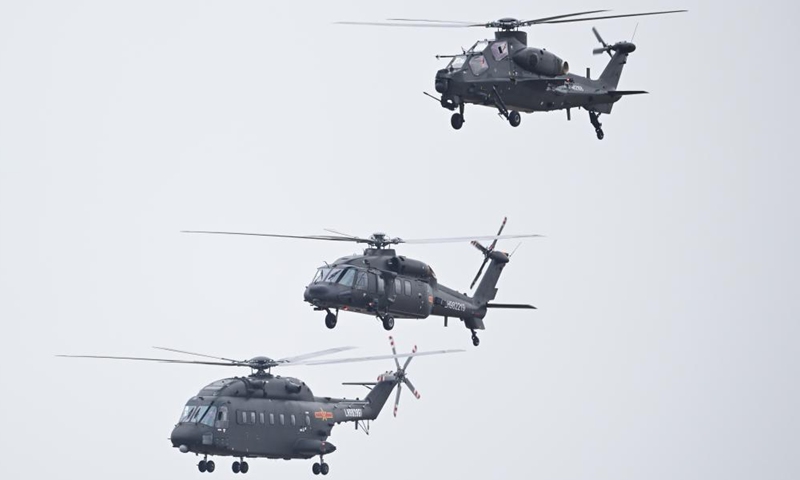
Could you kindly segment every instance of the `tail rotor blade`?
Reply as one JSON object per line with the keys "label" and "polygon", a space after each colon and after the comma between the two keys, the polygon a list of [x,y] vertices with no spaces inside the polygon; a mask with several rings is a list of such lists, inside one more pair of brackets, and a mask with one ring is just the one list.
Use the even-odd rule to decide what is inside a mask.
{"label": "tail rotor blade", "polygon": [[398,383],[397,390],[396,399],[394,407],[393,414],[396,418],[399,405],[400,397],[401,395],[402,383]]}
{"label": "tail rotor blade", "polygon": [[396,358],[397,353],[395,344],[394,340],[392,336],[389,337],[391,348],[392,348],[392,352],[395,357],[394,358],[398,371],[401,370],[399,362],[397,356]]}
{"label": "tail rotor blade", "polygon": [[596,28],[592,26],[592,30],[595,36],[599,43],[600,43],[605,47],[609,46],[608,45],[603,39]]}
{"label": "tail rotor blade", "polygon": [[416,344],[413,348],[411,353],[412,355],[407,358],[402,368],[403,373],[407,368],[414,355],[417,351],[417,347]]}
{"label": "tail rotor blade", "polygon": [[[507,217],[504,217],[504,218],[498,231],[497,236],[499,237],[502,233],[507,221]],[[493,251],[496,245],[498,239],[496,237],[489,247],[489,251]]]}
{"label": "tail rotor blade", "polygon": [[477,274],[472,282],[470,286],[470,289],[474,288],[475,285],[479,279],[488,261],[488,257],[484,257],[484,259],[481,265]]}
{"label": "tail rotor blade", "polygon": [[404,382],[416,398],[419,399],[420,395],[408,378],[404,378],[403,382]]}

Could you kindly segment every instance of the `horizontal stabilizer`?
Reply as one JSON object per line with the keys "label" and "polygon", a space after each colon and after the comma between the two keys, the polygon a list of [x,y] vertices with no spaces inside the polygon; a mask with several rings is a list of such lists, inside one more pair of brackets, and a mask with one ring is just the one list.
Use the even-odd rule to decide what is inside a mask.
{"label": "horizontal stabilizer", "polygon": [[650,92],[644,91],[638,91],[632,90],[628,91],[624,90],[615,90],[613,91],[609,91],[607,92],[609,95],[620,96],[643,94],[647,94]]}
{"label": "horizontal stabilizer", "polygon": [[349,385],[368,386],[373,386],[377,385],[377,382],[343,382],[342,385]]}
{"label": "horizontal stabilizer", "polygon": [[528,304],[515,304],[493,303],[486,304],[486,308],[490,308],[513,309],[536,309],[536,307]]}

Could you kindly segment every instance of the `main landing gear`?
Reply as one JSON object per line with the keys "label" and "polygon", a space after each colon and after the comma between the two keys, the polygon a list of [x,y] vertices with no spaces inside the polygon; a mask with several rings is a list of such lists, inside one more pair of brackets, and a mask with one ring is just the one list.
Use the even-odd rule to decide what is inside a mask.
{"label": "main landing gear", "polygon": [[478,338],[477,334],[474,329],[471,329],[472,335],[472,341],[473,345],[477,347],[480,343],[480,339]]}
{"label": "main landing gear", "polygon": [[392,330],[393,329],[395,324],[395,320],[393,316],[389,314],[387,314],[382,316],[380,315],[377,317],[382,323],[384,329],[388,331]]}
{"label": "main landing gear", "polygon": [[242,459],[239,459],[242,461],[237,461],[233,462],[232,466],[232,470],[234,474],[240,473],[245,474],[249,471],[249,466],[247,462]]}
{"label": "main landing gear", "polygon": [[327,310],[327,313],[325,319],[325,324],[327,328],[332,329],[336,326],[338,318],[338,309],[335,315],[331,310]]}
{"label": "main landing gear", "polygon": [[515,110],[509,111],[499,92],[496,87],[492,87],[492,99],[496,108],[498,109],[499,115],[504,117],[512,127],[518,127],[521,122],[521,116],[519,112]]}
{"label": "main landing gear", "polygon": [[596,134],[598,139],[601,140],[604,138],[604,133],[602,129],[602,125],[599,121],[600,114],[593,111],[589,110],[590,121],[595,128]]}
{"label": "main landing gear", "polygon": [[215,462],[212,460],[207,460],[207,456],[202,460],[198,463],[198,470],[202,473],[208,472],[209,473],[213,473],[215,470]]}
{"label": "main landing gear", "polygon": [[320,455],[320,462],[312,464],[312,471],[314,475],[320,475],[318,474],[327,475],[329,472],[329,466],[323,459]]}

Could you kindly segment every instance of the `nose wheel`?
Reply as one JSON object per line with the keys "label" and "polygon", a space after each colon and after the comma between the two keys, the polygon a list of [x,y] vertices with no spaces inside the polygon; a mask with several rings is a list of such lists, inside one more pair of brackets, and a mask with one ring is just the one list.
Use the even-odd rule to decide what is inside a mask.
{"label": "nose wheel", "polygon": [[472,334],[472,341],[473,345],[477,347],[480,343],[480,339],[479,339],[475,330],[471,330]]}
{"label": "nose wheel", "polygon": [[595,131],[598,139],[601,140],[604,138],[604,133],[602,129],[602,123],[598,121],[600,114],[590,110],[589,112],[590,120],[591,124],[595,127]]}
{"label": "nose wheel", "polygon": [[464,120],[464,104],[460,102],[459,107],[459,112],[455,113],[451,116],[451,125],[455,130],[459,130],[463,126]]}
{"label": "nose wheel", "polygon": [[203,461],[202,459],[198,464],[198,470],[202,473],[208,472],[209,473],[213,473],[215,470],[215,462],[212,460],[206,460],[205,457]]}
{"label": "nose wheel", "polygon": [[338,312],[337,310],[337,314],[335,314],[329,310],[328,311],[325,318],[325,324],[327,328],[332,329],[336,326],[338,318]]}

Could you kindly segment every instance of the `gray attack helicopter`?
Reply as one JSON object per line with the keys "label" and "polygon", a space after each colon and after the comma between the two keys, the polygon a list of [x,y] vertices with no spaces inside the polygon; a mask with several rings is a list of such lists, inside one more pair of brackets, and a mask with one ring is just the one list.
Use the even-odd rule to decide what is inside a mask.
{"label": "gray attack helicopter", "polygon": [[[199,233],[272,237],[360,243],[368,245],[363,254],[343,257],[318,269],[311,283],[305,289],[304,298],[316,311],[326,311],[325,325],[332,330],[337,324],[339,311],[347,311],[376,316],[387,330],[393,330],[396,318],[424,319],[431,315],[444,317],[444,325],[447,326],[449,317],[460,319],[471,332],[473,345],[478,346],[480,341],[475,330],[486,329],[483,320],[489,308],[517,309],[536,309],[530,304],[491,303],[496,297],[498,280],[511,255],[494,249],[498,240],[542,236],[538,235],[501,235],[506,223],[505,217],[496,236],[485,236],[420,239],[389,238],[385,233],[376,233],[366,239],[329,230],[333,235],[314,235],[308,236],[212,231],[185,231],[185,233]],[[472,297],[447,287],[439,283],[432,269],[428,264],[399,255],[388,246],[399,244],[425,244],[451,242],[471,242],[485,257],[470,287],[478,285]],[[481,240],[493,240],[488,247],[479,244]]]}
{"label": "gray attack helicopter", "polygon": [[[312,465],[313,474],[327,475],[330,467],[323,458],[338,448],[327,440],[334,426],[349,421],[369,435],[370,422],[378,417],[393,390],[398,387],[393,410],[396,417],[403,383],[418,399],[420,395],[407,376],[406,370],[414,357],[460,352],[464,350],[446,350],[418,352],[416,347],[409,353],[397,354],[393,338],[389,336],[393,355],[313,360],[317,357],[349,350],[355,347],[340,347],[276,360],[261,356],[242,361],[160,347],[153,348],[211,359],[201,361],[157,358],[80,355],[57,355],[61,357],[145,361],[179,364],[249,367],[252,373],[245,377],[235,377],[218,380],[202,388],[197,395],[188,400],[179,421],[172,430],[170,441],[181,452],[204,456],[197,466],[200,472],[214,472],[217,466],[208,456],[223,456],[239,458],[231,464],[233,473],[247,473],[250,467],[245,458],[294,459],[309,459],[319,456],[320,460]],[[317,397],[304,382],[296,378],[272,375],[271,368],[278,367],[351,363],[387,359],[394,359],[397,370],[381,374],[375,382],[348,382],[343,385],[363,385],[371,390],[364,399]],[[402,367],[397,359],[406,359]]]}
{"label": "gray attack helicopter", "polygon": [[385,22],[336,22],[340,24],[404,27],[453,28],[483,27],[496,29],[494,40],[480,40],[468,50],[456,55],[437,55],[437,58],[450,58],[450,64],[436,73],[435,88],[441,97],[424,92],[428,96],[440,102],[441,106],[451,111],[459,110],[451,116],[451,126],[458,131],[464,123],[464,108],[467,103],[495,108],[513,127],[519,126],[521,119],[520,112],[530,113],[543,111],[566,110],[567,119],[571,121],[571,108],[582,108],[587,110],[598,139],[605,138],[599,118],[603,114],[610,114],[614,103],[626,96],[648,93],[641,90],[621,90],[617,88],[628,55],[636,49],[635,44],[625,41],[607,44],[594,27],[592,32],[603,47],[592,50],[594,54],[608,53],[611,59],[599,77],[591,80],[589,67],[585,77],[569,73],[569,63],[543,48],[527,46],[527,33],[518,29],[538,25],[590,21],[606,19],[679,13],[687,10],[679,10],[574,18],[579,16],[602,13],[609,10],[596,10],[525,20],[507,18],[486,22],[469,22],[420,19],[389,19]]}

